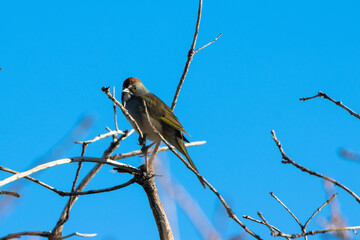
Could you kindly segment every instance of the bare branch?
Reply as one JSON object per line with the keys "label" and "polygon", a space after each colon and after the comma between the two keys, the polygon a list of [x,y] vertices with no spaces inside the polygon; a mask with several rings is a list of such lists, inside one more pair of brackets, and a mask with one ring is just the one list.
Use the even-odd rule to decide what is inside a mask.
{"label": "bare branch", "polygon": [[85,195],[101,193],[106,192],[114,191],[128,186],[136,182],[136,180],[134,177],[127,182],[123,184],[117,185],[116,186],[103,189],[95,190],[91,190],[83,192],[67,192],[63,193],[63,196],[74,196]]}
{"label": "bare branch", "polygon": [[[265,224],[265,222],[258,220],[246,215],[243,215],[243,218],[253,221],[257,223],[262,224],[273,229],[274,230],[278,232],[280,236],[285,235],[284,233],[277,228],[273,226],[268,223],[268,225]],[[288,237],[282,236],[286,238],[287,239],[291,239]]]}
{"label": "bare branch", "polygon": [[[353,231],[357,229],[360,229],[360,226],[349,227],[337,228],[331,228],[319,230],[305,232],[297,234],[286,234],[280,231],[280,230],[266,222],[264,218],[262,216],[263,221],[260,221],[245,215],[243,217],[246,219],[253,221],[260,224],[266,225],[272,232],[272,236],[277,237],[283,237],[287,239],[293,239],[306,236],[320,234],[331,232],[335,232],[348,231],[350,230]],[[272,231],[275,230],[276,232]]]}
{"label": "bare branch", "polygon": [[200,48],[194,51],[196,52],[193,53],[196,53],[200,51],[213,43],[219,39],[222,35],[222,33],[221,33],[217,36],[219,37],[217,37],[212,41]]}
{"label": "bare branch", "polygon": [[327,94],[322,92],[323,91],[319,91],[317,95],[310,97],[304,98],[300,98],[300,101],[305,101],[316,98],[317,97],[323,97],[323,98],[328,100],[334,103],[338,106],[344,109],[350,113],[352,115],[359,119],[360,119],[360,115],[355,112],[349,108],[347,106],[343,105],[341,101],[337,101],[328,96]]}
{"label": "bare branch", "polygon": [[[1,240],[6,240],[10,239],[19,238],[22,236],[33,236],[46,237],[50,237],[51,233],[50,231],[29,231],[25,232],[13,233],[1,238],[0,239]],[[65,239],[73,236],[86,237],[93,237],[98,235],[96,234],[86,234],[75,232],[60,239]]]}
{"label": "bare branch", "polygon": [[[74,192],[75,188],[79,175],[80,171],[82,167],[83,162],[79,162],[78,165],[77,172],[76,170],[75,178],[73,182],[72,189],[71,187],[71,192]],[[88,145],[88,143],[83,143],[82,146],[82,150],[81,157],[84,157],[84,155],[86,151],[86,149]]]}
{"label": "bare branch", "polygon": [[271,192],[270,191],[270,195],[278,201],[290,214],[295,220],[302,229],[303,227],[302,225],[297,218],[284,203],[277,197]]}
{"label": "bare branch", "polygon": [[[24,178],[40,185],[60,195],[62,195],[62,193],[66,193],[65,192],[58,190],[49,185],[38,180],[34,178],[29,176],[25,176]],[[13,170],[3,167],[0,167],[0,170],[3,171],[8,172],[14,174],[18,174],[20,173]]]}
{"label": "bare branch", "polygon": [[157,190],[154,177],[155,177],[154,167],[150,164],[146,170],[144,165],[140,166],[141,174],[138,174],[137,177],[136,182],[142,186],[148,198],[149,203],[159,232],[159,236],[161,240],[172,240],[174,239],[171,228],[166,215],[159,197],[158,190]]}
{"label": "bare branch", "polygon": [[16,192],[12,191],[0,190],[0,195],[8,195],[19,198],[20,196],[20,194]]}
{"label": "bare branch", "polygon": [[[78,141],[74,143],[78,144],[87,144],[92,143],[101,139],[105,138],[119,134],[124,134],[124,132],[120,130],[114,130],[116,131],[111,131],[107,133],[99,135],[96,137],[90,140],[84,141]],[[130,135],[135,131],[133,130],[131,130],[129,134]]]}
{"label": "bare branch", "polygon": [[45,237],[49,237],[51,233],[50,231],[25,231],[27,232],[23,232],[13,233],[1,238],[0,239],[1,240],[5,240],[9,239],[20,238],[22,236],[36,236]]}
{"label": "bare branch", "polygon": [[[61,238],[63,226],[67,220],[68,220],[70,211],[73,206],[78,198],[78,196],[71,196],[68,201],[62,212],[58,221],[52,232],[50,237],[49,240],[57,240]],[[121,141],[125,139],[129,136],[129,132],[127,131],[122,135],[115,141],[111,143],[109,147],[105,150],[101,159],[106,161],[104,163],[108,162],[110,160],[107,160],[110,156],[120,145]],[[91,170],[84,178],[76,189],[76,192],[81,192],[101,168],[103,165],[103,163],[97,163]],[[126,171],[131,171],[135,170],[136,172],[139,171],[135,168],[128,165],[124,168],[124,166],[119,167],[124,169]],[[107,92],[109,92],[108,90],[107,88]],[[122,165],[124,164],[119,164]]]}
{"label": "bare branch", "polygon": [[[116,131],[117,131],[119,130],[117,120],[117,116],[116,105],[117,104],[113,103],[114,117],[114,122]],[[112,94],[115,99],[115,87],[113,87],[113,94]]]}
{"label": "bare branch", "polygon": [[125,172],[134,173],[138,171],[137,168],[130,166],[132,165],[125,164],[108,159],[101,158],[87,157],[76,157],[72,158],[68,158],[57,160],[40,165],[33,168],[29,170],[24,172],[18,173],[1,181],[0,182],[0,187],[5,185],[18,179],[26,177],[36,172],[52,167],[56,166],[73,162],[92,162],[101,164],[105,164],[116,167],[117,168],[123,169]]}
{"label": "bare branch", "polygon": [[298,234],[286,235],[289,236],[291,238],[297,238],[305,236],[320,234],[322,234],[330,232],[334,232],[349,231],[349,230],[353,231],[357,229],[360,229],[360,226],[355,226],[351,227],[337,228],[332,228],[320,230],[310,231],[304,233]]}
{"label": "bare branch", "polygon": [[195,53],[195,47],[198,35],[200,24],[202,8],[202,0],[199,0],[198,14],[197,19],[194,35],[191,47],[188,53],[187,59],[183,72],[176,90],[175,94],[171,107],[171,108],[173,111],[175,107],[177,102],[178,96],[179,98],[180,91],[185,80],[191,62]]}
{"label": "bare branch", "polygon": [[96,233],[92,234],[85,234],[76,232],[74,233],[73,233],[69,235],[63,237],[62,239],[65,239],[73,236],[88,237],[94,237],[98,235]]}
{"label": "bare branch", "polygon": [[304,229],[306,229],[307,226],[310,221],[317,213],[321,211],[321,209],[331,202],[337,195],[339,193],[335,193],[334,195],[323,204],[316,210],[306,222],[304,225]]}
{"label": "bare branch", "polygon": [[155,148],[154,146],[153,153],[152,152],[151,156],[149,160],[149,164],[152,165],[153,162],[158,151],[159,147],[161,143],[161,141],[157,143],[156,142]]}
{"label": "bare branch", "polygon": [[269,228],[271,232],[271,236],[275,236],[276,234],[272,227],[266,220],[263,216],[261,212],[258,212],[258,216],[262,219],[264,225],[265,225]]}
{"label": "bare branch", "polygon": [[[130,157],[142,155],[144,153],[140,150],[136,150],[136,151],[129,152],[127,153],[117,154],[110,157],[111,160],[116,160],[128,158]],[[205,141],[197,141],[195,142],[187,143],[186,142],[185,147],[191,147],[196,146],[203,145],[207,142]],[[170,150],[168,146],[166,146],[158,149],[157,153]],[[150,149],[149,148],[148,153],[152,153],[154,150],[155,149]],[[169,146],[173,149],[176,149],[172,146]]]}
{"label": "bare branch", "polygon": [[310,170],[302,166],[295,162],[286,155],[283,150],[280,142],[276,137],[274,129],[273,131],[272,129],[271,133],[273,137],[272,137],[278,147],[283,159],[282,163],[289,163],[293,165],[297,168],[304,172],[306,172],[310,174],[324,179],[338,186],[346,191],[355,198],[356,201],[360,203],[360,199],[355,193],[345,186],[337,181],[324,175],[318,173]]}

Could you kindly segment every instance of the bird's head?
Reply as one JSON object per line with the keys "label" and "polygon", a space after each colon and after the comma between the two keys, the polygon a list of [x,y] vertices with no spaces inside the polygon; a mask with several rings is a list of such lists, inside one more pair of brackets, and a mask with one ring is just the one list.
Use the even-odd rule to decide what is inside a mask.
{"label": "bird's head", "polygon": [[131,78],[127,78],[123,83],[122,100],[124,106],[128,100],[131,99],[132,96],[142,96],[148,93],[149,92],[145,87],[140,80],[134,77],[129,77]]}

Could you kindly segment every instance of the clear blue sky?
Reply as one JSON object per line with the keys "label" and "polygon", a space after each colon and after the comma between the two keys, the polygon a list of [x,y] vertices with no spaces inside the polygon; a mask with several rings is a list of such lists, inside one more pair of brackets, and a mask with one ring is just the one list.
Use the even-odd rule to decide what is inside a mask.
{"label": "clear blue sky", "polygon": [[[339,156],[339,149],[346,148],[360,153],[360,121],[323,98],[300,103],[299,98],[314,95],[321,90],[359,112],[360,45],[359,18],[360,2],[353,1],[205,1],[197,47],[201,47],[222,32],[222,37],[214,44],[196,54],[192,63],[175,111],[193,141],[206,140],[206,145],[189,149],[189,153],[200,171],[224,196],[240,219],[244,214],[256,217],[259,210],[271,223],[288,233],[300,232],[295,222],[268,193],[273,192],[290,207],[303,223],[326,199],[323,181],[300,171],[291,166],[281,164],[281,157],[269,133],[274,128],[287,154],[300,164],[338,180],[359,194],[359,164],[345,160]],[[87,113],[93,117],[94,123],[85,136],[75,137],[72,141],[89,139],[106,131],[105,126],[113,127],[112,104],[100,89],[104,86],[116,86],[119,97],[122,82],[127,76],[139,77],[148,89],[170,105],[182,72],[193,35],[197,12],[198,1],[140,1],[1,1],[0,6],[0,78],[1,82],[0,95],[0,135],[1,165],[19,171],[27,170],[36,160],[48,154]],[[157,230],[146,197],[140,186],[134,185],[125,189],[99,195],[81,197],[72,210],[70,220],[65,226],[64,234],[75,232],[98,233],[97,239],[157,239]],[[20,193],[22,197],[0,214],[0,236],[13,232],[32,230],[52,230],[67,200],[33,183],[27,183]],[[173,177],[182,184],[199,204],[210,221],[218,222],[219,201],[208,189],[204,190],[192,173],[172,154],[166,152],[159,157],[171,167]],[[36,177],[62,190],[70,191],[77,164],[72,164],[46,170]],[[127,180],[129,176],[112,173],[110,167],[104,167],[88,186],[87,190],[113,186]],[[346,216],[349,225],[359,225],[360,205],[343,190],[338,190],[342,213]],[[178,220],[181,239],[202,239],[184,213],[179,209]],[[225,225],[215,224],[225,240],[243,231],[234,221],[222,218]],[[100,157],[110,139],[89,146],[86,156]],[[135,134],[122,144],[117,153],[140,149]],[[81,155],[81,146],[72,146],[63,153],[51,157],[45,161]],[[269,231],[265,227],[243,220],[251,229],[265,238],[270,239]],[[130,129],[130,124],[119,114],[120,129]],[[136,166],[141,163],[140,157],[124,161]],[[324,218],[329,217],[329,206],[318,215]],[[308,230],[318,229],[317,221],[313,221]],[[93,165],[85,164],[82,177]],[[0,172],[1,179],[10,175]]]}

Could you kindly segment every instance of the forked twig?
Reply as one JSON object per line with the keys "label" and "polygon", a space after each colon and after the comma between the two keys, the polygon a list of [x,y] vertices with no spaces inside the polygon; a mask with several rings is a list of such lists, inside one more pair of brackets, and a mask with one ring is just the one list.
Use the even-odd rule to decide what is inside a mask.
{"label": "forked twig", "polygon": [[200,48],[196,50],[195,51],[195,47],[198,35],[200,24],[202,8],[202,0],[199,0],[198,14],[197,19],[194,35],[192,43],[189,51],[188,52],[187,60],[181,77],[175,93],[171,107],[171,110],[174,110],[175,107],[180,93],[180,91],[184,82],[189,69],[189,67],[194,55],[199,51],[208,46],[217,40],[222,34],[221,34],[211,42]]}

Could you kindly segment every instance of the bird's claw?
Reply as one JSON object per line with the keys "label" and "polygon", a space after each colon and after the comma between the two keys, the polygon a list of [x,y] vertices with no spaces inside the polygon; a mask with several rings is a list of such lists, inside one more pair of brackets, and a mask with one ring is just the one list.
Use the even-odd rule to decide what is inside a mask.
{"label": "bird's claw", "polygon": [[138,142],[139,140],[139,145],[143,147],[142,148],[146,147],[146,136],[144,135],[143,137],[139,136]]}

